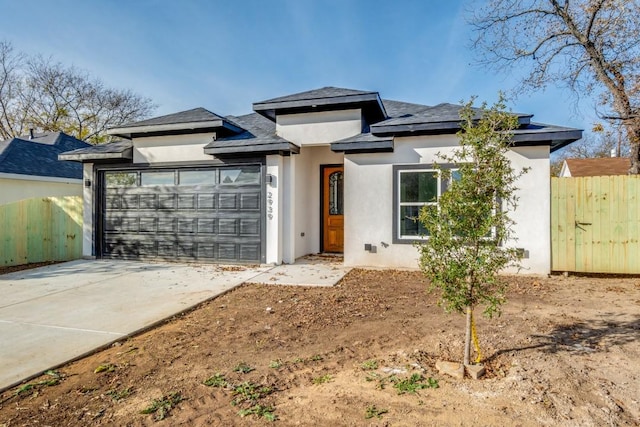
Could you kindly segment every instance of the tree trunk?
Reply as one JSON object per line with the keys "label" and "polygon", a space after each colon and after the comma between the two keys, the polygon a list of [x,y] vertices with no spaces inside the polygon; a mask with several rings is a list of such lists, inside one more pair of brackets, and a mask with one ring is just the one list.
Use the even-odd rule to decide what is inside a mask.
{"label": "tree trunk", "polygon": [[472,324],[472,307],[467,305],[466,320],[466,332],[465,341],[464,354],[463,361],[464,365],[469,365],[470,363],[471,342],[472,336],[472,330],[471,332]]}
{"label": "tree trunk", "polygon": [[626,125],[627,134],[631,150],[630,151],[630,165],[629,174],[635,175],[640,174],[640,126],[637,125],[634,119],[634,123]]}

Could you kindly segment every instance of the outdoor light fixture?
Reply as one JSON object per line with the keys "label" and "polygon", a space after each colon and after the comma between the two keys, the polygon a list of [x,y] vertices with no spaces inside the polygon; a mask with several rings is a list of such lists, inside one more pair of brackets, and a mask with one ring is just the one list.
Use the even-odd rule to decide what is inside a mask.
{"label": "outdoor light fixture", "polygon": [[91,186],[91,180],[89,179],[85,179],[84,181],[84,185],[86,188],[90,188]]}

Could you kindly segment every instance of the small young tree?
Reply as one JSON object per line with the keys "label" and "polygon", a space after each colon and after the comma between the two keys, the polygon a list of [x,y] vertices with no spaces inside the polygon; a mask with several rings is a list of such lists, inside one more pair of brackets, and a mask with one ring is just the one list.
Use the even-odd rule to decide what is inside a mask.
{"label": "small young tree", "polygon": [[475,306],[485,304],[484,314],[490,317],[499,312],[501,304],[505,303],[505,283],[497,273],[506,267],[519,265],[520,256],[516,248],[507,246],[507,242],[514,238],[512,231],[513,222],[509,216],[509,211],[516,208],[517,200],[515,182],[526,170],[515,171],[506,156],[511,142],[512,132],[518,125],[517,117],[505,111],[504,97],[500,96],[500,100],[489,109],[485,103],[480,109],[473,108],[473,98],[461,110],[462,128],[458,135],[461,146],[450,155],[438,155],[442,163],[435,166],[447,187],[438,200],[437,207],[427,206],[420,211],[419,220],[427,230],[428,238],[418,244],[420,255],[420,268],[429,280],[431,290],[439,288],[442,292],[440,303],[447,312],[458,312],[466,315],[466,335],[464,351],[464,365],[470,362],[472,336],[478,354],[477,363],[481,357],[473,317]]}

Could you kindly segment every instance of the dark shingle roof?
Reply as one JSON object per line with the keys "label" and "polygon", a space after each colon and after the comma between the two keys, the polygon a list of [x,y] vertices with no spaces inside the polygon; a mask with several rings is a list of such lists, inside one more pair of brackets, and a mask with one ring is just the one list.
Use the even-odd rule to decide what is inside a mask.
{"label": "dark shingle roof", "polygon": [[222,120],[222,117],[202,107],[198,107],[193,109],[170,114],[135,122],[130,122],[119,127],[136,127],[169,124],[190,123]]}
{"label": "dark shingle roof", "polygon": [[170,135],[190,133],[198,133],[216,131],[216,133],[223,135],[239,133],[243,130],[229,120],[206,109],[200,107],[189,110],[122,125],[108,130],[109,134],[129,139],[137,136]]}
{"label": "dark shingle roof", "polygon": [[276,128],[275,123],[256,113],[253,113],[241,116],[227,116],[227,118],[246,130],[239,134],[215,140],[204,147],[205,153],[214,155],[258,153],[260,154],[275,153],[296,153],[300,151],[298,146],[276,135]]}
{"label": "dark shingle roof", "polygon": [[61,132],[48,132],[39,134],[35,134],[33,139],[26,137],[17,137],[10,140],[0,142],[0,173],[79,179],[82,179],[82,166],[77,164],[58,160],[58,155],[64,152],[80,148],[91,147],[90,145],[73,137]]}
{"label": "dark shingle roof", "polygon": [[254,104],[266,104],[287,102],[294,101],[304,101],[354,96],[371,95],[377,95],[379,92],[371,91],[364,91],[344,88],[330,87],[324,87],[322,88],[316,89],[270,99],[254,103]]}
{"label": "dark shingle roof", "polygon": [[312,112],[344,109],[361,108],[364,115],[370,122],[374,122],[385,119],[387,115],[378,93],[374,91],[365,91],[332,87],[326,87],[257,102],[253,104],[254,111],[274,121],[277,114],[282,113],[286,114]]}
{"label": "dark shingle roof", "polygon": [[128,160],[132,160],[133,156],[132,148],[133,146],[132,141],[128,140],[122,140],[109,143],[82,148],[60,154],[58,157],[60,160],[75,161],[107,161]]}

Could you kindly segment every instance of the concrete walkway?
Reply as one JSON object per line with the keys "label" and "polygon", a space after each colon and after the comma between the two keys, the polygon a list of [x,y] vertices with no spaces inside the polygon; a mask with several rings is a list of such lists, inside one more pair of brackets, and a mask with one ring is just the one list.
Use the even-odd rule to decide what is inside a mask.
{"label": "concrete walkway", "polygon": [[348,269],[328,263],[323,265],[298,263],[290,266],[264,267],[229,267],[210,265],[135,262],[131,261],[79,260],[0,276],[0,391],[52,368],[73,360],[149,327],[246,282],[257,283],[296,283],[312,286],[331,286],[341,279]]}

